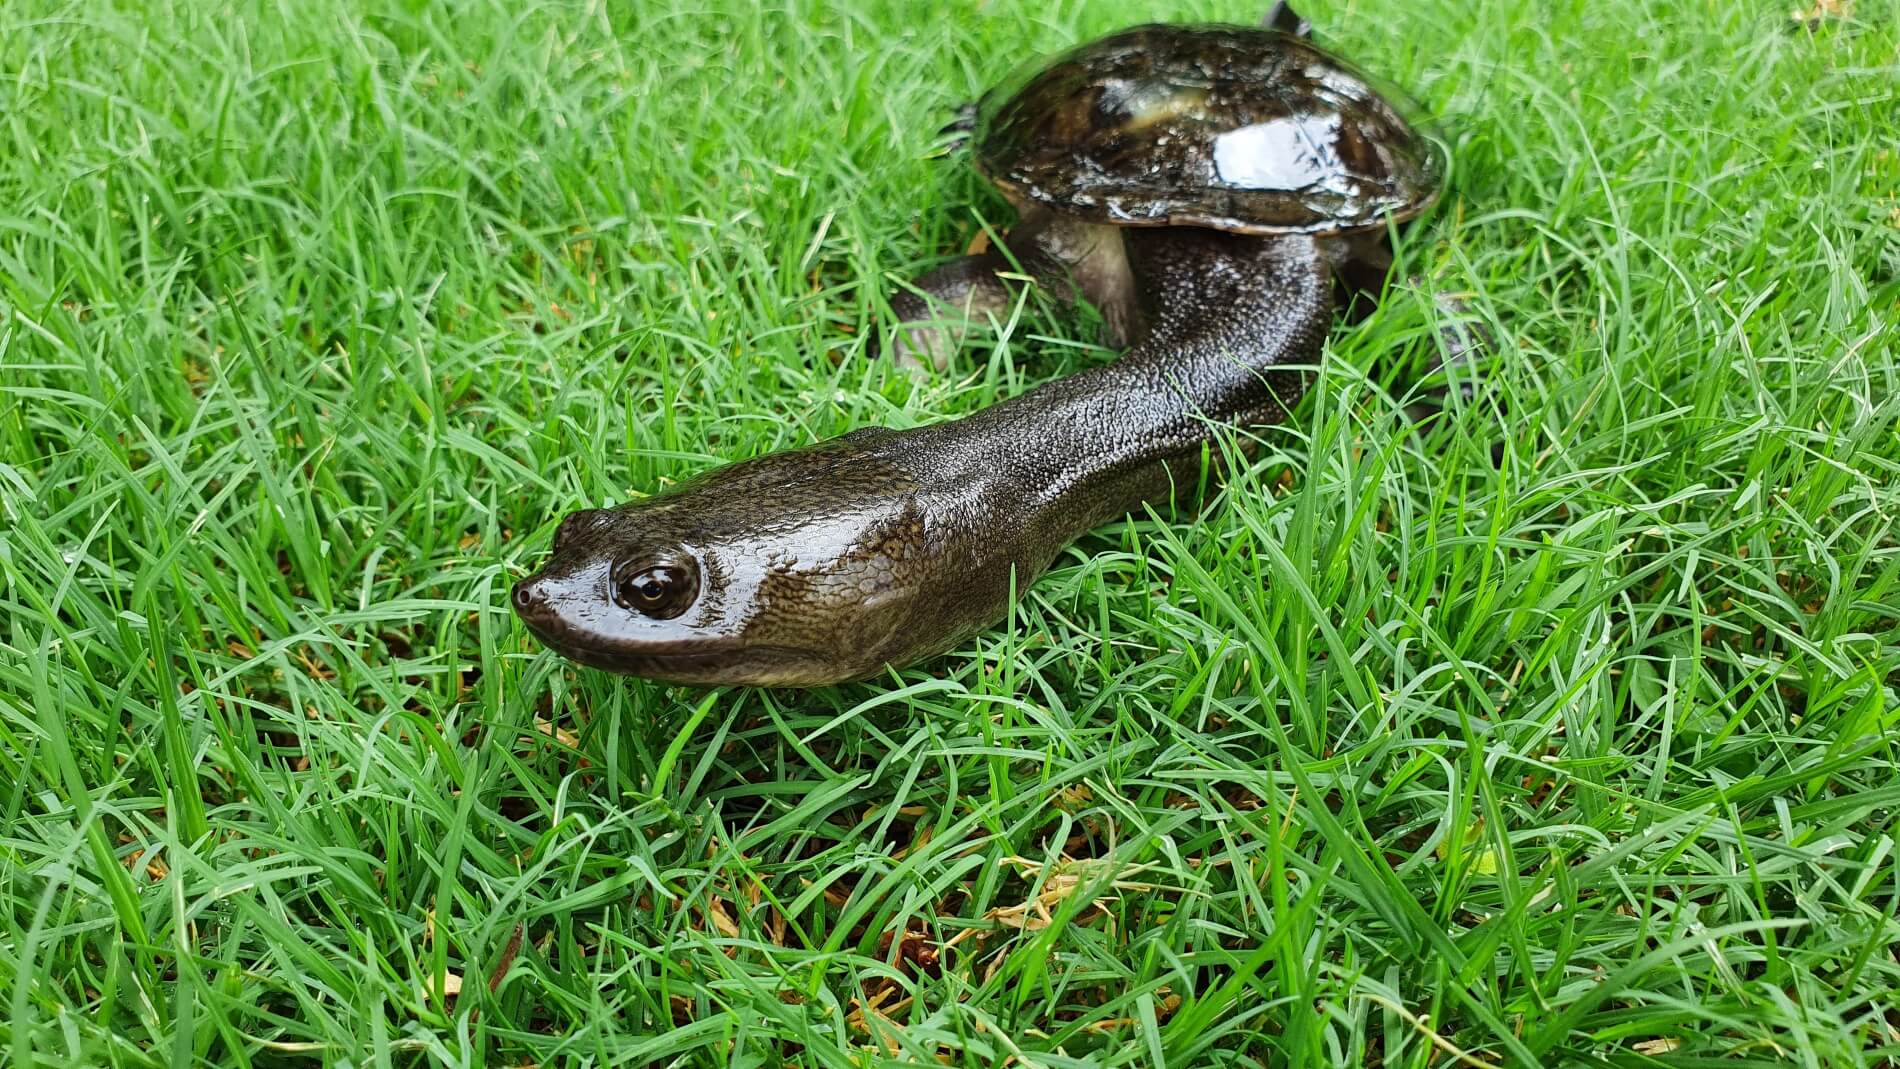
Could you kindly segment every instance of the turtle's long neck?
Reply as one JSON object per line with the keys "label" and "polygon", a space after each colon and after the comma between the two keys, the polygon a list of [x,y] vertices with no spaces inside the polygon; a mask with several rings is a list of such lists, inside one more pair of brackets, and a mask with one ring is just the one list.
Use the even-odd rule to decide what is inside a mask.
{"label": "turtle's long neck", "polygon": [[[1310,367],[1318,361],[1333,313],[1331,273],[1326,260],[1312,238],[1304,236],[1251,237],[1195,228],[1129,230],[1128,253],[1148,331],[1108,372],[1171,383],[1170,396],[1216,422],[1228,424],[1277,420],[1302,395],[1307,376],[1288,365]],[[1195,431],[1195,443],[1206,437],[1205,431]]]}
{"label": "turtle's long neck", "polygon": [[1274,422],[1301,396],[1307,376],[1291,366],[1310,367],[1319,360],[1333,309],[1328,263],[1311,237],[1245,237],[1189,227],[1127,230],[1128,253],[1147,328],[1119,361],[1053,382],[959,422],[977,439],[998,431],[996,463],[1047,502],[1076,501],[1078,509],[1063,509],[1080,531],[1167,490],[1167,462],[1195,456],[1218,427]]}

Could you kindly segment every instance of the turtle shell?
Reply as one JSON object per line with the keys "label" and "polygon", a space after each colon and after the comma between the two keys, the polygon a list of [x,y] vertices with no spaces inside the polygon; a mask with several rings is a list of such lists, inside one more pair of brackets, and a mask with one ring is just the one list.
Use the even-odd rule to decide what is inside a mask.
{"label": "turtle shell", "polygon": [[1416,106],[1310,42],[1276,30],[1228,25],[1148,25],[1113,34],[1026,69],[987,93],[979,107],[974,145],[978,168],[1009,195],[1088,219],[1129,226],[1199,226],[1244,233],[1337,233],[1379,227],[1417,215],[1431,203],[1442,183],[1442,154],[1406,117]]}

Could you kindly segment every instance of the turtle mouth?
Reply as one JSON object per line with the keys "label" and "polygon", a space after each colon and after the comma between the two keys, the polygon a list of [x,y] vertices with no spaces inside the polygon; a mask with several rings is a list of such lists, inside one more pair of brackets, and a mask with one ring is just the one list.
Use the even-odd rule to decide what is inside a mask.
{"label": "turtle mouth", "polygon": [[694,685],[805,685],[841,681],[838,673],[825,671],[826,659],[813,651],[791,646],[750,644],[736,638],[699,637],[671,640],[632,640],[616,639],[575,629],[558,617],[535,614],[520,617],[529,630],[544,645],[564,657],[591,668],[665,682]]}

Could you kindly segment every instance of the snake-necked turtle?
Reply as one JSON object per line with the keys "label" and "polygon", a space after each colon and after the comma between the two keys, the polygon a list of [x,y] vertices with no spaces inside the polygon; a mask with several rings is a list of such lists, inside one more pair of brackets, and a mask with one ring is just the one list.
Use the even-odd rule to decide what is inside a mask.
{"label": "snake-necked turtle", "polygon": [[[899,431],[870,427],[812,446],[726,465],[649,500],[568,515],[557,530],[551,559],[512,594],[517,613],[546,644],[585,664],[679,682],[814,685],[859,678],[938,653],[1005,616],[1009,601],[1083,532],[1197,483],[1204,447],[1220,426],[1278,420],[1302,390],[1337,306],[1336,291],[1376,289],[1388,269],[1384,229],[1423,210],[1439,187],[1439,160],[1394,102],[1346,64],[1286,28],[1142,26],[1085,45],[1010,80],[984,100],[974,132],[975,161],[1022,209],[1008,245],[1026,271],[1062,289],[1072,281],[1103,313],[1124,355],[960,419]],[[934,270],[892,303],[905,324],[897,346],[900,357],[946,349],[932,302],[1000,311],[1008,299],[1007,257],[997,250]]]}

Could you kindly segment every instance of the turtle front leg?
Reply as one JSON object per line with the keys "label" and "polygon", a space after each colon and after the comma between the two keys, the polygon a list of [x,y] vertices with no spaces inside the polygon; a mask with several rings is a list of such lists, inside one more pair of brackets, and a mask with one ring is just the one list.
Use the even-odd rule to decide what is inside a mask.
{"label": "turtle front leg", "polygon": [[892,296],[891,305],[897,321],[890,353],[902,366],[944,369],[972,323],[1005,318],[1025,275],[1061,302],[1070,304],[1078,295],[1097,308],[1104,318],[1105,343],[1114,348],[1125,348],[1140,331],[1141,322],[1121,229],[1068,218],[1030,207],[1007,239],[1007,247],[953,260],[913,280],[911,287]]}
{"label": "turtle front leg", "polygon": [[1014,297],[1010,285],[998,274],[1014,270],[1007,258],[993,251],[957,258],[912,280],[911,287],[892,295],[890,303],[896,321],[889,352],[901,367],[919,369],[928,366],[940,371],[946,369],[970,322],[1005,316]]}

